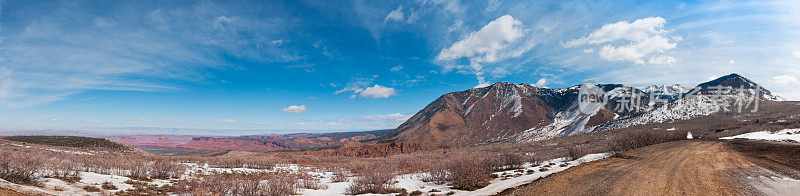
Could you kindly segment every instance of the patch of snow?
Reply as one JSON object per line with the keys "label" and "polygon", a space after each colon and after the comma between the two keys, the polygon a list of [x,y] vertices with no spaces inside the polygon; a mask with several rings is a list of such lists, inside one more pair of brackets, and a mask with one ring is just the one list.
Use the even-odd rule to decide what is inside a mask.
{"label": "patch of snow", "polygon": [[685,120],[701,116],[709,115],[723,110],[730,100],[726,99],[714,99],[705,95],[692,95],[674,101],[650,111],[644,113],[636,117],[623,119],[604,125],[601,130],[617,129],[653,123],[659,123],[680,120]]}
{"label": "patch of snow", "polygon": [[37,149],[46,150],[54,152],[67,153],[71,154],[88,155],[94,155],[93,153],[78,151],[73,151],[56,149],[46,148],[41,147],[29,146],[11,143],[8,144],[14,146],[18,147],[29,148]]}
{"label": "patch of snow", "polygon": [[741,135],[719,138],[722,139],[749,139],[758,140],[781,141],[787,141],[800,142],[800,129],[785,129],[774,133],[769,131],[754,132],[742,134]]}
{"label": "patch of snow", "polygon": [[[595,154],[590,154],[572,161],[566,161],[565,158],[560,158],[551,160],[534,167],[530,164],[524,164],[524,170],[535,170],[535,172],[531,174],[527,174],[527,172],[516,172],[519,170],[511,170],[499,172],[495,172],[498,176],[502,176],[504,174],[509,174],[513,176],[519,175],[520,176],[506,179],[499,178],[492,180],[488,186],[472,191],[459,191],[454,195],[461,195],[465,196],[470,195],[494,195],[507,189],[523,185],[531,182],[537,179],[545,177],[551,174],[559,172],[580,164],[605,158],[611,155],[611,153],[599,153]],[[539,169],[543,168],[552,162],[554,165],[549,166],[547,171],[540,172]],[[568,163],[568,165],[564,167],[560,166],[563,163]]]}
{"label": "patch of snow", "polygon": [[691,133],[692,132],[687,132],[687,134],[686,138],[689,139],[693,139],[693,137]]}
{"label": "patch of snow", "polygon": [[516,137],[516,141],[535,141],[549,139],[561,135],[568,135],[583,132],[590,132],[594,127],[588,129],[584,127],[591,117],[592,115],[585,114],[579,110],[577,101],[564,111],[557,113],[552,122],[544,127],[535,126],[527,130],[523,131],[520,135]]}
{"label": "patch of snow", "polygon": [[762,193],[769,196],[773,196],[795,195],[800,192],[800,180],[784,177],[771,176],[771,177],[760,176],[756,178],[749,177],[749,183],[757,190]]}

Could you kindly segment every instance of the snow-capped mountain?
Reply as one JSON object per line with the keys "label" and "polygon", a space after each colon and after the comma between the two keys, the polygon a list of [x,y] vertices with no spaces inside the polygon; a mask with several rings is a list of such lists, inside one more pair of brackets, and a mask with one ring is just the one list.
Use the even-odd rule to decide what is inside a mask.
{"label": "snow-capped mountain", "polygon": [[[748,79],[732,74],[699,85],[693,89],[678,85],[649,86],[642,90],[627,85],[617,84],[603,84],[595,86],[608,98],[598,108],[588,113],[580,108],[578,99],[580,95],[580,86],[557,89],[542,88],[526,84],[516,84],[505,82],[496,83],[490,86],[445,94],[431,103],[398,127],[395,131],[379,140],[383,142],[394,141],[406,141],[440,143],[457,146],[499,142],[510,142],[539,140],[578,133],[621,128],[659,122],[688,119],[711,114],[721,110],[729,102],[715,99],[712,90],[720,86],[750,89],[762,88]],[[781,98],[764,89],[759,100],[773,100]],[[631,103],[639,107],[634,109],[630,108]]]}
{"label": "snow-capped mountain", "polygon": [[683,94],[688,92],[692,89],[690,87],[686,87],[679,84],[673,84],[669,85],[652,85],[644,88],[642,91],[649,95],[652,95],[662,99],[666,99],[673,100],[679,98]]}

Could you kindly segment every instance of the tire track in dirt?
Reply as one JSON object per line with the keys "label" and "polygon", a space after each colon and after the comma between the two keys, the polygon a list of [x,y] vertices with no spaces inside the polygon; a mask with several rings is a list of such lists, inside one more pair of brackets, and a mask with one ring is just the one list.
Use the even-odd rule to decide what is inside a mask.
{"label": "tire track in dirt", "polygon": [[645,147],[622,153],[616,156],[580,165],[512,190],[506,191],[500,195],[747,195],[760,194],[754,187],[750,185],[753,179],[747,177],[769,176],[773,174],[764,168],[763,163],[754,163],[752,155],[734,150],[729,143],[722,141],[679,141]]}

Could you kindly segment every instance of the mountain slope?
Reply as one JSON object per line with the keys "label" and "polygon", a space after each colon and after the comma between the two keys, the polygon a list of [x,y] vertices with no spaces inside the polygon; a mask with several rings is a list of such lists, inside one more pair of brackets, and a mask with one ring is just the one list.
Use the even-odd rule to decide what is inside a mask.
{"label": "mountain slope", "polygon": [[[490,86],[445,94],[434,101],[402,124],[390,134],[381,138],[378,142],[420,142],[439,143],[454,146],[474,145],[488,143],[540,140],[579,133],[628,127],[652,123],[688,119],[711,114],[721,110],[733,102],[729,99],[721,100],[715,99],[715,89],[726,88],[764,89],[760,95],[759,100],[779,100],[780,98],[751,81],[737,74],[731,74],[699,85],[693,89],[678,85],[650,86],[642,90],[627,85],[617,84],[606,84],[596,85],[604,100],[597,110],[588,113],[582,109],[578,101],[582,85],[559,89],[540,88],[527,84],[516,84],[505,82],[496,83]],[[728,92],[726,99],[734,95]]]}
{"label": "mountain slope", "polygon": [[[642,93],[642,91],[625,85],[611,84],[597,86],[602,90],[613,94],[607,103],[596,112],[587,114],[580,111],[577,101],[579,87],[575,86],[569,88],[557,89],[540,88],[527,84],[516,84],[505,82],[500,82],[487,87],[471,89],[465,91],[449,93],[438,98],[398,127],[393,133],[383,138],[381,142],[401,141],[441,143],[454,146],[470,145],[499,142],[506,142],[547,139],[558,136],[590,131],[596,126],[610,121],[619,116],[627,117],[640,113],[636,111],[613,112],[612,109],[620,104],[616,101],[621,99],[621,95],[630,92]],[[648,98],[641,95],[639,105],[646,105]]]}

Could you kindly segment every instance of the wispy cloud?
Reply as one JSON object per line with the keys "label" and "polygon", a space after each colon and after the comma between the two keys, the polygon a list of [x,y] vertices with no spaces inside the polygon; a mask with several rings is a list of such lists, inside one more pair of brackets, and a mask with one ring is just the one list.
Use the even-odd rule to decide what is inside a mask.
{"label": "wispy cloud", "polygon": [[[14,20],[2,24],[0,47],[0,69],[4,73],[0,85],[0,107],[15,108],[37,105],[62,99],[67,96],[89,90],[112,90],[161,91],[182,89],[177,83],[203,81],[211,78],[205,71],[219,69],[239,69],[237,65],[228,63],[223,57],[228,56],[262,62],[278,62],[299,60],[303,56],[281,48],[271,47],[271,42],[281,35],[280,30],[293,27],[285,19],[256,17],[250,13],[230,12],[228,6],[204,2],[168,8],[139,9],[136,4],[122,4],[106,8],[109,13],[87,17],[84,12],[94,8],[62,2],[70,5],[30,6],[4,5],[3,15],[29,20]],[[33,17],[28,14],[45,12],[50,14]],[[18,8],[12,11],[7,10],[11,8]]]}

